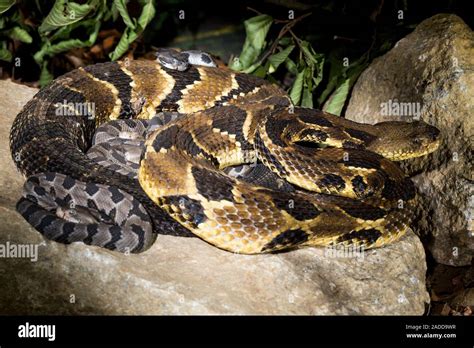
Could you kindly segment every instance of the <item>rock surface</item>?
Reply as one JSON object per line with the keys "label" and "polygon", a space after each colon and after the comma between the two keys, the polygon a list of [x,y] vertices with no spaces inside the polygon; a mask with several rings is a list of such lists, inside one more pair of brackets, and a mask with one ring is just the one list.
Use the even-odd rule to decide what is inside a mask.
{"label": "rock surface", "polygon": [[[362,123],[375,123],[383,121],[421,119],[442,131],[442,145],[438,151],[426,157],[409,161],[403,164],[404,169],[411,174],[421,194],[422,201],[419,222],[413,226],[415,232],[427,239],[429,249],[437,262],[455,266],[470,265],[474,254],[474,181],[473,160],[474,128],[474,33],[458,16],[447,14],[440,14],[426,20],[419,24],[412,33],[399,41],[391,51],[373,61],[369,68],[364,71],[354,87],[345,117]],[[397,111],[404,111],[401,115],[397,115]]]}
{"label": "rock surface", "polygon": [[80,244],[64,245],[45,240],[17,214],[14,207],[24,179],[17,172],[10,157],[8,142],[9,127],[20,108],[36,91],[7,81],[0,81],[0,116],[4,126],[0,130],[0,224],[0,245],[39,244],[37,262],[25,258],[0,258],[0,314],[310,314],[326,315],[337,314],[388,314],[422,315],[429,298],[425,285],[426,262],[423,248],[418,238],[411,231],[398,242],[382,249],[367,251],[358,258],[344,258],[327,255],[325,249],[307,249],[277,254],[249,256],[232,254],[215,248],[196,238],[182,238],[160,235],[152,248],[139,255],[126,255]]}

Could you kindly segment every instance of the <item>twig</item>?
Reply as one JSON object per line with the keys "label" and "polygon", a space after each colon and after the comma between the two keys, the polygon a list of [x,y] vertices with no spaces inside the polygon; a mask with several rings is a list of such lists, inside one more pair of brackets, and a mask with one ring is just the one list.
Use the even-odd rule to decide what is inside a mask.
{"label": "twig", "polygon": [[292,30],[290,29],[298,22],[307,17],[311,15],[313,13],[309,13],[305,14],[287,23],[280,31],[277,37],[270,48],[264,55],[260,60],[260,64],[261,63],[267,59],[276,49],[278,45],[279,40],[288,32]]}
{"label": "twig", "polygon": [[255,9],[251,7],[247,7],[247,9],[256,13],[259,15],[260,15],[264,14]]}
{"label": "twig", "polygon": [[358,41],[359,41],[359,39],[346,37],[336,35],[335,34],[333,38],[334,40],[338,40],[347,41],[352,43]]}
{"label": "twig", "polygon": [[301,45],[301,39],[299,38],[294,34],[292,30],[289,30],[289,32],[295,40],[300,47]]}
{"label": "twig", "polygon": [[[274,22],[278,24],[283,23],[287,23],[291,21],[290,19],[287,20],[275,19],[274,18]],[[248,6],[247,9],[253,12],[254,12],[259,15],[263,15],[263,13],[253,8]]]}

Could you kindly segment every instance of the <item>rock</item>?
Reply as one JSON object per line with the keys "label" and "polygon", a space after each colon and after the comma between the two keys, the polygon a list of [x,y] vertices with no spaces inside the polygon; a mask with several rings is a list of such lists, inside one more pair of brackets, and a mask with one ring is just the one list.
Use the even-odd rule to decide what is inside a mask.
{"label": "rock", "polygon": [[[428,248],[437,262],[455,266],[470,265],[474,254],[474,187],[472,183],[474,178],[473,164],[474,116],[474,33],[459,17],[449,14],[439,14],[420,23],[415,31],[399,41],[391,51],[373,61],[369,67],[362,74],[354,87],[345,117],[362,123],[374,123],[391,120],[408,120],[420,118],[426,122],[439,128],[442,133],[442,145],[438,151],[423,158],[407,161],[401,165],[413,178],[421,194],[420,219],[413,227],[417,233],[427,239]],[[396,114],[399,110],[404,111],[401,116]]]}
{"label": "rock", "polygon": [[16,115],[25,103],[35,95],[38,89],[31,88],[6,81],[0,80],[1,92],[0,104],[1,106],[0,113],[2,122],[4,122],[3,127],[0,127],[0,135],[1,139],[0,156],[2,165],[0,167],[0,206],[3,207],[5,206],[14,207],[18,198],[19,190],[22,186],[25,180],[16,169],[11,158],[9,142],[9,134],[11,125]]}
{"label": "rock", "polygon": [[16,213],[14,205],[20,195],[23,178],[16,172],[8,150],[9,127],[20,108],[36,91],[4,80],[0,82],[0,114],[5,126],[1,128],[0,205],[0,246],[27,244],[38,245],[37,261],[33,262],[28,258],[5,258],[0,263],[0,296],[2,303],[0,314],[306,314],[315,315],[338,314],[376,314],[421,315],[429,298],[425,284],[426,264],[424,250],[418,238],[411,231],[399,241],[381,249],[366,251],[357,257],[347,258],[329,254],[328,250],[312,248],[276,254],[248,256],[229,253],[216,248],[197,238],[183,238],[161,235],[149,250],[139,255],[126,255],[78,243],[67,245],[46,241]]}

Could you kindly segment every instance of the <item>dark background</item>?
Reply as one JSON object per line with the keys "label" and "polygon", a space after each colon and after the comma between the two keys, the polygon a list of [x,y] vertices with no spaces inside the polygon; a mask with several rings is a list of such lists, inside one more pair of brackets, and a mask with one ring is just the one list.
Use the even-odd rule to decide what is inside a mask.
{"label": "dark background", "polygon": [[[231,56],[239,55],[245,36],[243,21],[256,15],[249,7],[261,13],[269,14],[276,19],[288,19],[288,11],[293,10],[296,17],[311,11],[311,16],[301,21],[294,27],[294,31],[298,36],[311,42],[316,52],[329,56],[356,59],[369,50],[371,59],[386,52],[400,39],[412,31],[419,22],[435,14],[442,13],[456,13],[472,28],[474,21],[470,8],[471,1],[451,0],[424,1],[414,0],[326,0],[320,1],[302,0],[230,1],[156,0],[156,15],[132,49],[134,58],[143,56],[154,47],[172,46],[188,49],[201,49],[213,53],[227,63]],[[12,77],[16,80],[33,84],[39,79],[40,69],[31,56],[39,49],[39,34],[33,32],[33,42],[29,44],[8,41],[14,57],[20,57],[27,63],[14,71],[12,63],[0,61],[3,78]],[[15,6],[19,7],[22,19],[27,27],[34,29],[41,24],[41,20],[48,12],[54,1],[19,0]],[[49,70],[57,77],[75,67],[61,53],[51,59]],[[102,54],[88,54],[91,49],[85,48],[75,52],[87,64],[109,60],[106,48]],[[101,28],[101,33],[115,29],[121,34],[126,26],[120,21],[108,21]],[[130,16],[139,16],[141,7],[137,0],[131,0],[127,5]],[[274,38],[278,31],[278,26],[272,26],[268,38]],[[178,18],[180,9],[186,14],[184,20]],[[398,19],[398,10],[403,10],[403,20]],[[11,16],[11,9],[0,16]],[[80,38],[83,33],[79,31],[75,34]],[[99,35],[98,44],[103,39]],[[80,3],[86,1],[75,0]]]}

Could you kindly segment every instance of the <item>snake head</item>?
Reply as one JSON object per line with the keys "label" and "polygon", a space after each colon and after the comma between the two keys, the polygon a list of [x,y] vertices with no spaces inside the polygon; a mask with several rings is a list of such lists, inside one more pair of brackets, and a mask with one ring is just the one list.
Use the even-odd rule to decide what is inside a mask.
{"label": "snake head", "polygon": [[440,132],[437,128],[421,121],[410,122],[390,121],[376,124],[374,126],[378,133],[378,138],[367,146],[368,150],[375,152],[390,160],[397,161],[423,156],[435,151],[440,146]]}
{"label": "snake head", "polygon": [[156,60],[163,66],[167,68],[172,70],[183,71],[187,70],[189,66],[189,63],[187,59],[187,56],[176,50],[172,49],[166,49],[162,48],[164,49],[159,49],[156,53]]}

